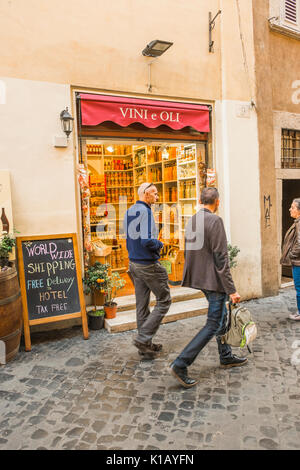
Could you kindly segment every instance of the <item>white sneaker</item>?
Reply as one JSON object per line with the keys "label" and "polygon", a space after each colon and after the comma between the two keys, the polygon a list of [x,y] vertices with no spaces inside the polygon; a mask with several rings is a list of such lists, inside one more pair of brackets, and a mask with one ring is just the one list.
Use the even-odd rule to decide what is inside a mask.
{"label": "white sneaker", "polygon": [[300,321],[300,314],[296,314],[298,313],[289,315],[289,319],[296,321]]}

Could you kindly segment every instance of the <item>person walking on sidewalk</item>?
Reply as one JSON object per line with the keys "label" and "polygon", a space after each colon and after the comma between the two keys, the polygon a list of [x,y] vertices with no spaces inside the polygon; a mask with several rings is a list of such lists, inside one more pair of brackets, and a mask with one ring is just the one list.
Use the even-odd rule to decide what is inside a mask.
{"label": "person walking on sidewalk", "polygon": [[[158,193],[157,189],[153,183],[143,183],[138,190],[139,200],[132,206],[127,211],[124,218],[124,230],[126,234],[126,244],[129,256],[129,274],[134,284],[135,289],[137,325],[138,334],[133,343],[137,348],[139,353],[142,358],[152,359],[162,349],[162,345],[153,343],[152,340],[158,329],[171,304],[171,298],[167,271],[159,262],[160,254],[163,244],[157,237],[157,232],[151,206],[158,201]],[[151,312],[149,308],[151,291],[156,296],[156,304]]]}
{"label": "person walking on sidewalk", "polygon": [[[207,321],[205,325],[183,350],[171,365],[171,372],[180,383],[186,388],[196,385],[199,381],[189,377],[186,369],[193,363],[200,352],[212,338],[216,336],[221,367],[227,368],[244,365],[248,359],[234,356],[230,346],[222,343],[221,336],[225,333],[227,322],[227,313],[226,302],[229,296],[232,303],[240,303],[240,296],[236,290],[230,271],[228,257],[227,239],[222,219],[215,214],[219,206],[219,194],[217,188],[205,188],[201,194],[201,202],[204,206],[190,220],[187,226],[185,237],[185,261],[182,285],[196,289],[201,289],[208,301]],[[202,236],[201,243],[196,243],[194,238]]]}
{"label": "person walking on sidewalk", "polygon": [[282,251],[282,256],[280,261],[282,265],[292,266],[292,270],[295,288],[296,290],[297,308],[298,312],[290,315],[289,316],[290,319],[296,321],[300,321],[300,198],[293,199],[293,201],[289,210],[291,217],[295,220],[293,224],[289,229],[286,234],[284,239]]}

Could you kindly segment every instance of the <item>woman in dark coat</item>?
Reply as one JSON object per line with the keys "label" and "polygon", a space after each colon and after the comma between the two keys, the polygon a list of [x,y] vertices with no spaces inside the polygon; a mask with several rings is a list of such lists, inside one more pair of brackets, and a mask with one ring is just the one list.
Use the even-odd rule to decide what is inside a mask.
{"label": "woman in dark coat", "polygon": [[296,291],[297,303],[298,312],[289,316],[290,320],[300,321],[300,198],[296,198],[298,199],[294,199],[289,210],[291,217],[295,219],[294,223],[287,232],[285,236],[282,251],[281,264],[288,266],[292,266],[293,277]]}

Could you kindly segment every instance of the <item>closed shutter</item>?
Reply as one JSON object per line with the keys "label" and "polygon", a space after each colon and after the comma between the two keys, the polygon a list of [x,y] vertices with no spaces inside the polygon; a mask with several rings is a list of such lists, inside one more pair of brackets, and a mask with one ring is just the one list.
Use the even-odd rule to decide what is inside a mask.
{"label": "closed shutter", "polygon": [[298,7],[297,2],[298,4],[299,0],[284,0],[284,20],[292,23],[296,25],[298,24]]}

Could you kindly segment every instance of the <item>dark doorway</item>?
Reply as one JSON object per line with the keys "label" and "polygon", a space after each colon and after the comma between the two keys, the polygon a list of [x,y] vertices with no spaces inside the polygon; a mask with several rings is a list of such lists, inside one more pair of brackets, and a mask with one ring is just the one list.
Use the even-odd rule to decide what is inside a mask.
{"label": "dark doorway", "polygon": [[[282,242],[286,232],[293,223],[293,219],[290,216],[289,209],[293,200],[300,197],[300,179],[296,180],[283,180],[282,193]],[[285,277],[292,278],[292,271],[291,267],[287,267],[283,266],[282,269],[282,276]]]}

